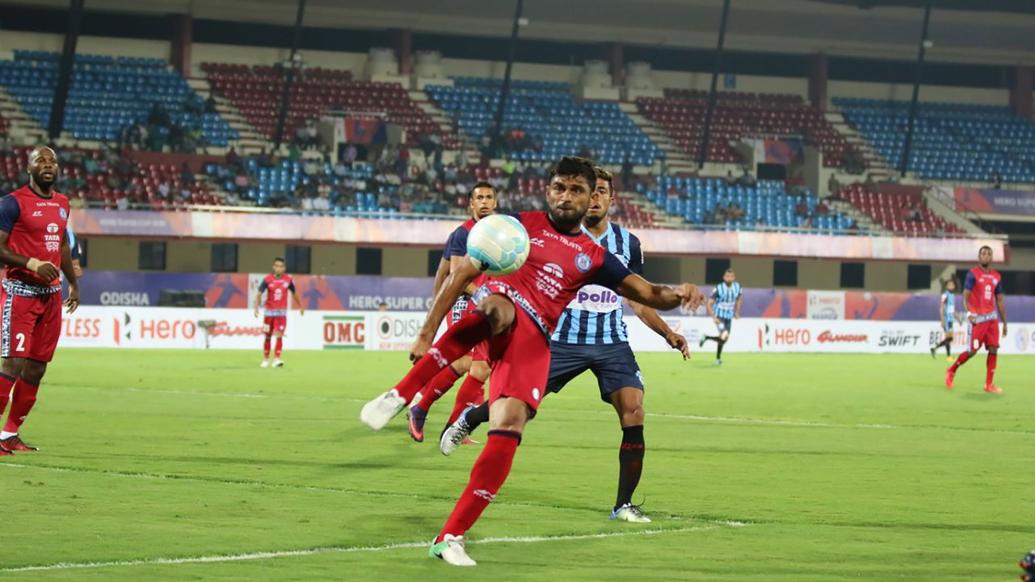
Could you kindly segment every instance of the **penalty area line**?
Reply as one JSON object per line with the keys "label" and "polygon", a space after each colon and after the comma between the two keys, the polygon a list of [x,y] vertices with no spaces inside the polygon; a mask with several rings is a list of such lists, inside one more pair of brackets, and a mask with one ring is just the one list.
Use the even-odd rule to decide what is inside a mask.
{"label": "penalty area line", "polygon": [[[133,560],[121,560],[86,562],[61,562],[50,564],[0,568],[0,573],[11,573],[143,566],[200,564],[262,560],[327,554],[368,553],[427,547],[431,541],[416,541],[367,546],[329,546],[292,550],[270,551],[174,558],[164,557]],[[625,537],[647,536],[708,531],[724,528],[747,527],[748,523],[736,521],[723,521],[701,526],[677,528],[658,528],[634,531],[541,536],[492,537],[468,541],[470,545],[534,543],[603,539]]]}

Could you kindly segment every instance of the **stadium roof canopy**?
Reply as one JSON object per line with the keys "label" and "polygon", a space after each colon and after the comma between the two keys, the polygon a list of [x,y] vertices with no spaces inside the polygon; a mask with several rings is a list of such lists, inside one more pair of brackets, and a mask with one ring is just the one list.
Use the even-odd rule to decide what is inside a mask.
{"label": "stadium roof canopy", "polygon": [[[909,60],[915,57],[924,0],[733,0],[726,46],[731,50],[788,53],[825,52],[832,55]],[[621,42],[642,46],[711,48],[715,45],[722,1],[712,0],[525,0],[525,16],[530,20],[521,33],[524,39],[588,42]],[[931,60],[1002,64],[1027,64],[1035,59],[1035,0],[936,0],[930,35],[934,45],[928,56]],[[514,0],[307,0],[306,25],[348,29],[408,28],[422,33],[500,37],[509,36]],[[188,13],[199,19],[289,25],[293,23],[296,3],[291,0],[88,0],[87,10],[156,15]],[[67,9],[68,0],[10,0],[4,3],[44,8]]]}

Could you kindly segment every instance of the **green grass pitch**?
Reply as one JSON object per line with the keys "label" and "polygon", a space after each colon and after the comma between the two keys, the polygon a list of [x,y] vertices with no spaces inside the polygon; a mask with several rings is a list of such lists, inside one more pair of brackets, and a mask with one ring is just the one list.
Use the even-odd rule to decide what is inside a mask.
{"label": "green grass pitch", "polygon": [[[288,352],[284,369],[258,369],[257,352],[62,350],[54,361],[23,437],[43,450],[0,460],[4,539],[0,555],[1,580],[627,580],[1016,580],[1018,559],[1034,546],[1035,358],[1003,356],[998,364],[1003,396],[983,394],[984,356],[962,368],[952,393],[942,387],[945,361],[927,356],[729,354],[721,369],[703,352],[686,364],[673,354],[645,354],[640,359],[648,385],[645,474],[637,495],[656,522],[647,526],[612,523],[607,518],[615,492],[620,433],[614,411],[600,402],[591,376],[584,376],[559,395],[548,398],[527,431],[509,480],[469,536],[478,568],[461,570],[427,558],[427,545],[453,505],[480,447],[464,447],[450,459],[440,456],[434,443],[411,443],[401,417],[377,434],[358,423],[361,403],[392,385],[408,365],[403,353]],[[428,433],[435,436],[452,403],[449,395],[432,411]]]}

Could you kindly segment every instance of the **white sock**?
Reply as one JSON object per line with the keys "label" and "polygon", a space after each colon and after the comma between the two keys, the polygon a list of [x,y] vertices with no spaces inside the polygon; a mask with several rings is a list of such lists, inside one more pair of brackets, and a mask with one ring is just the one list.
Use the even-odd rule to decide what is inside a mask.
{"label": "white sock", "polygon": [[3,440],[9,438],[18,434],[19,433],[15,432],[0,431],[0,440]]}

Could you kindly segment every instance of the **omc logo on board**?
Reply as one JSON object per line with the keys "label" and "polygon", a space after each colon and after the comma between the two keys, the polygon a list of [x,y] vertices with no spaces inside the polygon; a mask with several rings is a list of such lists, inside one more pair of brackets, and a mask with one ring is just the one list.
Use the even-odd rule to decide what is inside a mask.
{"label": "omc logo on board", "polygon": [[364,349],[366,341],[366,317],[359,315],[324,315],[322,328],[323,334],[323,349]]}

